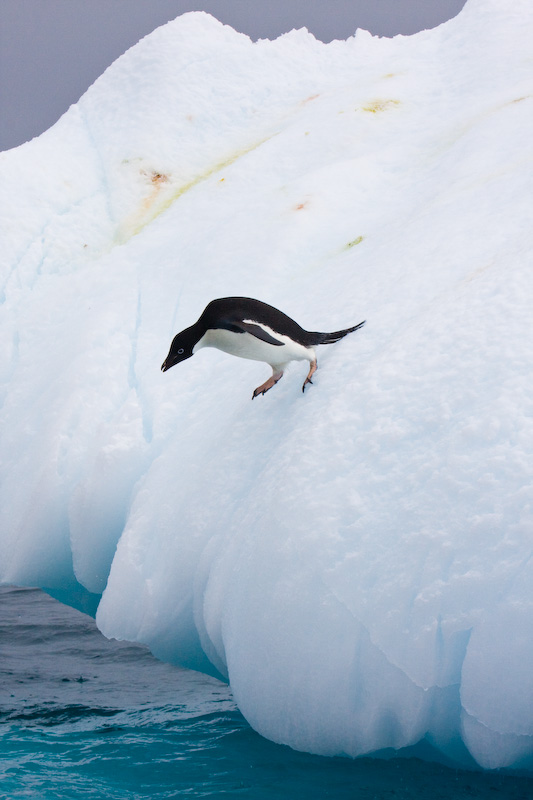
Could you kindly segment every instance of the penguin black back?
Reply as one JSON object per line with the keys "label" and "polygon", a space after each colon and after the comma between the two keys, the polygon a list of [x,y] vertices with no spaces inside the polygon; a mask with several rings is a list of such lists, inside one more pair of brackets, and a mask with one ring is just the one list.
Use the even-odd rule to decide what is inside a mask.
{"label": "penguin black back", "polygon": [[305,347],[311,347],[316,345],[333,343],[364,325],[364,321],[353,327],[332,333],[316,332],[311,332],[304,329],[294,320],[276,308],[266,303],[252,298],[242,297],[229,297],[213,300],[208,304],[198,321],[208,329],[216,329],[222,320],[228,323],[246,321],[264,324],[276,332],[287,337]]}
{"label": "penguin black back", "polygon": [[209,303],[198,321],[205,323],[208,328],[216,328],[221,320],[237,323],[244,320],[263,324],[280,334],[286,336],[302,345],[307,346],[307,340],[310,334],[288,316],[271,305],[252,298],[242,297],[228,297],[214,300]]}

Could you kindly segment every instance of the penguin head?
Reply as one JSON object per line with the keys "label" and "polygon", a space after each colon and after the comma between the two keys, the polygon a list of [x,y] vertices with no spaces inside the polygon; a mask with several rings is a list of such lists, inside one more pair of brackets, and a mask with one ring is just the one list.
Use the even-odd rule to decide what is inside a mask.
{"label": "penguin head", "polygon": [[193,355],[193,350],[194,346],[197,342],[197,336],[194,335],[192,328],[188,328],[175,336],[171,344],[169,352],[161,367],[161,371],[165,372],[173,366],[189,358]]}

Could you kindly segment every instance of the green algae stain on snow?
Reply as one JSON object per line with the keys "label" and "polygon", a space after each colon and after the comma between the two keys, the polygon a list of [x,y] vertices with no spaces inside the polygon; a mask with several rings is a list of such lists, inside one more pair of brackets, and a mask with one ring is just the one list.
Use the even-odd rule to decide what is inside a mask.
{"label": "green algae stain on snow", "polygon": [[137,235],[148,225],[169,208],[177,200],[189,191],[222,170],[232,165],[238,160],[256,149],[273,137],[269,136],[249,146],[235,152],[210,167],[190,180],[176,188],[172,188],[172,175],[154,170],[141,169],[140,173],[149,180],[150,190],[141,201],[136,211],[131,214],[120,224],[116,238],[116,244],[125,244],[128,240]]}

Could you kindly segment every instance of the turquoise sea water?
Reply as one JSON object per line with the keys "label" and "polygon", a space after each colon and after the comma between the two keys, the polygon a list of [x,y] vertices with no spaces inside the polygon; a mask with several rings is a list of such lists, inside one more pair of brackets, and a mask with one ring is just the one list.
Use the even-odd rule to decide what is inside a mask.
{"label": "turquoise sea water", "polygon": [[463,771],[414,759],[328,759],[295,752],[267,741],[252,731],[236,708],[227,686],[209,677],[157,662],[144,647],[108,641],[99,634],[91,618],[60,604],[38,590],[0,588],[0,799],[50,800],[129,800],[192,797],[315,799],[319,798],[399,800],[406,798],[437,800],[444,798],[490,798],[494,800],[532,800],[533,780],[524,777]]}

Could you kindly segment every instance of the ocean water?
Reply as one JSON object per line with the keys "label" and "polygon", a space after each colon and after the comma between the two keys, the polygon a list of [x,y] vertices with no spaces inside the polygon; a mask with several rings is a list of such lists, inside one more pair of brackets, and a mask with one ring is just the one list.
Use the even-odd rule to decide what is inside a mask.
{"label": "ocean water", "polygon": [[494,800],[532,800],[533,780],[523,776],[469,772],[413,758],[357,759],[315,757],[273,744],[253,732],[237,709],[227,686],[215,679],[156,661],[145,647],[105,640],[91,618],[58,603],[39,590],[0,587],[0,799],[30,798],[34,800],[128,800],[188,797],[263,798],[346,798],[396,800],[403,798],[490,798]]}

